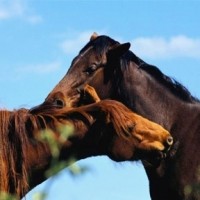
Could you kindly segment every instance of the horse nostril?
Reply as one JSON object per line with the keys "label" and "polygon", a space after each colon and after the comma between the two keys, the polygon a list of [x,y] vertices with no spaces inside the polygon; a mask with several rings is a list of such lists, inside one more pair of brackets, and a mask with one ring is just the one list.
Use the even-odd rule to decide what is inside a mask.
{"label": "horse nostril", "polygon": [[167,141],[166,141],[169,146],[171,146],[173,143],[173,137],[169,136],[167,139]]}

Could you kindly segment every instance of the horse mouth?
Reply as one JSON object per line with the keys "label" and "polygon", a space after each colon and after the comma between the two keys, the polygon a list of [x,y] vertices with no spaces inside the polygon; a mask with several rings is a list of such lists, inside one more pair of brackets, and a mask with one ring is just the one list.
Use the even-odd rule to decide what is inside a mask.
{"label": "horse mouth", "polygon": [[161,151],[156,151],[145,153],[143,158],[141,159],[143,164],[144,164],[145,167],[158,167],[162,161],[173,159],[176,154],[177,151],[179,146],[179,142],[177,141],[173,143],[173,145],[168,148],[165,149]]}
{"label": "horse mouth", "polygon": [[161,162],[169,157],[171,147],[168,147],[168,148],[158,149],[144,150],[146,149],[136,149],[133,158],[133,160],[141,160],[144,166],[147,167],[155,167],[159,166]]}
{"label": "horse mouth", "polygon": [[155,167],[160,166],[158,165],[162,162],[161,161],[166,159],[167,157],[167,153],[164,151],[157,151],[153,152],[146,157],[142,159],[142,163],[143,163],[145,167]]}

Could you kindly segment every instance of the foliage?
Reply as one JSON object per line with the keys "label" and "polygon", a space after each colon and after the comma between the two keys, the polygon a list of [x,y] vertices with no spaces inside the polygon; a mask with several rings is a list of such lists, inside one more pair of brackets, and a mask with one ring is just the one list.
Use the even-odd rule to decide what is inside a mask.
{"label": "foliage", "polygon": [[18,200],[18,198],[16,196],[9,194],[5,192],[0,192],[0,200]]}
{"label": "foliage", "polygon": [[[66,141],[73,133],[74,131],[73,126],[67,125],[61,125],[57,127],[58,134],[59,132],[59,137],[55,138],[55,134],[50,129],[46,129],[41,132],[39,140],[40,140],[49,144],[50,150],[52,155],[52,159],[50,167],[46,172],[45,174],[47,178],[54,176],[54,179],[57,173],[66,168],[68,171],[72,176],[76,176],[85,172],[88,169],[85,167],[80,167],[75,163],[76,159],[72,157],[69,159],[65,161],[59,161],[60,151],[62,147],[62,146]],[[48,190],[50,189],[49,184],[48,187],[45,191],[40,193],[36,193],[33,198],[33,200],[45,200],[48,194]]]}
{"label": "foliage", "polygon": [[[200,189],[200,184],[198,183],[194,184],[187,185],[185,186],[184,191],[185,195],[188,197],[193,193],[199,193]],[[199,183],[200,181],[200,167],[199,167],[196,173],[196,176]]]}
{"label": "foliage", "polygon": [[[55,134],[52,130],[48,129],[42,130],[39,135],[37,139],[48,144],[49,145],[52,156],[51,164],[49,169],[47,170],[45,174],[47,178],[54,176],[55,179],[57,173],[66,168],[68,171],[72,176],[76,176],[85,172],[88,169],[85,167],[79,167],[76,163],[75,165],[76,159],[74,158],[73,157],[66,161],[59,161],[60,151],[62,147],[62,146],[67,139],[72,135],[74,131],[73,126],[65,125],[61,125],[57,127],[57,130],[58,134],[55,138]],[[50,183],[45,191],[36,193],[33,196],[33,200],[44,200],[47,198],[49,189],[50,189]],[[0,200],[20,200],[15,196],[11,195],[4,192],[0,192]]]}

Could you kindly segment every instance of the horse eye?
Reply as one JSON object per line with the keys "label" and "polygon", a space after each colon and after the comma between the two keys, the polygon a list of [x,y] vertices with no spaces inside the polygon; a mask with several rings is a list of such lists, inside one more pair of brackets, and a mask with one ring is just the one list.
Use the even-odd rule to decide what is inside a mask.
{"label": "horse eye", "polygon": [[94,65],[89,66],[84,72],[89,75],[90,75],[95,71],[97,70],[97,65],[92,64]]}
{"label": "horse eye", "polygon": [[60,99],[55,99],[54,104],[59,107],[61,108],[65,106],[65,103]]}

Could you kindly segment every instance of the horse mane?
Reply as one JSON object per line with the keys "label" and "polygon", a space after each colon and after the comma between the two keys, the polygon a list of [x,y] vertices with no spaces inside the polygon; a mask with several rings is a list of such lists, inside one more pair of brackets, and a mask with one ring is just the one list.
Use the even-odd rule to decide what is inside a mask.
{"label": "horse mane", "polygon": [[131,61],[133,61],[138,67],[139,68],[143,70],[153,77],[160,83],[166,87],[176,96],[184,101],[193,103],[194,102],[199,102],[199,100],[197,98],[193,97],[187,88],[183,86],[180,82],[176,81],[175,79],[168,76],[164,74],[155,66],[148,64],[142,60],[142,59],[135,55],[132,51],[129,51],[123,55],[121,61],[122,70],[128,68]]}
{"label": "horse mane", "polygon": [[[78,130],[85,125],[89,126],[91,122],[92,118],[88,113],[84,112],[84,110],[78,110],[74,113],[73,109],[67,108],[59,109],[53,106],[41,105],[30,110],[26,109],[21,109],[12,111],[4,110],[0,110],[0,192],[6,192],[11,194],[15,194],[20,197],[25,195],[29,189],[28,177],[30,172],[28,161],[28,149],[32,142],[35,138],[34,134],[45,129],[50,129],[56,132],[57,124],[73,124],[74,128]],[[75,118],[77,119],[77,115],[79,120],[72,120]]]}
{"label": "horse mane", "polygon": [[[50,127],[51,129],[55,129],[55,125],[59,123],[63,123],[67,122],[69,124],[73,124],[73,125],[75,129],[79,129],[82,126],[83,122],[86,126],[87,124],[89,127],[92,122],[92,116],[83,109],[77,108],[66,107],[60,108],[51,104],[43,104],[38,107],[36,107],[30,110],[30,112],[33,116],[37,117],[41,122],[40,123],[44,124],[44,126],[45,128]],[[80,119],[75,121],[74,120],[74,119]]]}
{"label": "horse mane", "polygon": [[[63,123],[67,122],[69,124],[73,124],[75,130],[80,130],[81,127],[83,127],[83,124],[89,128],[94,121],[99,120],[103,120],[106,124],[107,117],[107,113],[109,117],[111,113],[108,112],[106,108],[108,106],[111,104],[113,107],[113,101],[106,100],[106,105],[103,100],[96,104],[96,103],[91,104],[75,108],[66,107],[58,109],[58,107],[46,104],[43,105],[38,108],[31,110],[32,115],[33,114],[38,116],[36,117],[44,118],[43,121],[47,121],[47,118],[50,118],[54,120],[53,126],[50,128],[54,128],[56,123],[60,123],[59,122]],[[127,135],[129,134],[129,131],[125,125],[128,119],[124,113],[124,112],[129,113],[131,113],[131,111],[120,103],[121,102],[115,102],[116,109],[112,111],[112,118],[115,130],[117,135],[123,138],[127,139]],[[50,127],[50,122],[46,126]]]}
{"label": "horse mane", "polygon": [[28,180],[26,167],[25,162],[26,164],[26,153],[28,141],[28,137],[26,133],[25,121],[27,120],[27,109],[20,109],[20,110],[12,112],[5,110],[0,110],[0,150],[1,148],[0,155],[0,192],[6,192],[16,194],[20,196],[27,190],[28,186]]}
{"label": "horse mane", "polygon": [[139,67],[141,69],[145,71],[155,78],[158,82],[165,86],[176,96],[184,101],[193,103],[194,102],[199,102],[199,100],[191,95],[191,94],[187,88],[183,86],[180,82],[176,81],[175,79],[165,75],[156,67],[152,65],[150,65],[146,63],[142,63]]}

